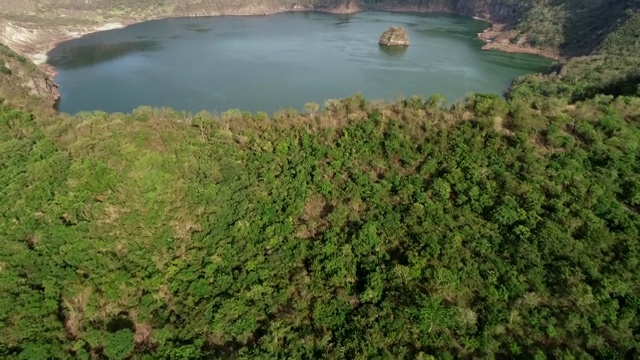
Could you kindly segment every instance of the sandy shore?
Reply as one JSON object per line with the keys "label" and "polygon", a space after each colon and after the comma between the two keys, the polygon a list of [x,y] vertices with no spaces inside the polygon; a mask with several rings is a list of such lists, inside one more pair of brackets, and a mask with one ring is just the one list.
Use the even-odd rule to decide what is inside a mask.
{"label": "sandy shore", "polygon": [[[511,42],[512,37],[516,35],[511,31],[504,29],[504,25],[491,23],[491,27],[478,34],[478,38],[486,43],[482,48],[482,50],[489,50],[513,53],[523,53],[539,55],[545,57],[555,60],[560,60],[561,58],[557,51],[535,48],[525,45],[516,44]],[[478,19],[486,21],[485,19]]]}

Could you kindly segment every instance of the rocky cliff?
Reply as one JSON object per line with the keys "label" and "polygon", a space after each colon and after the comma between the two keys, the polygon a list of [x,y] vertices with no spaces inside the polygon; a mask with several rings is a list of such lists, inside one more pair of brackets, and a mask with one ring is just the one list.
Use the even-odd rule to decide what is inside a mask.
{"label": "rocky cliff", "polygon": [[405,28],[401,27],[393,26],[392,27],[383,32],[380,37],[379,42],[380,45],[389,46],[408,46],[410,43],[408,34]]}
{"label": "rocky cliff", "polygon": [[0,98],[5,99],[10,102],[15,106],[27,108],[36,108],[49,109],[53,108],[59,97],[57,86],[51,79],[53,78],[53,73],[47,72],[48,68],[44,67],[38,67],[26,58],[16,53],[4,45],[0,44]]}

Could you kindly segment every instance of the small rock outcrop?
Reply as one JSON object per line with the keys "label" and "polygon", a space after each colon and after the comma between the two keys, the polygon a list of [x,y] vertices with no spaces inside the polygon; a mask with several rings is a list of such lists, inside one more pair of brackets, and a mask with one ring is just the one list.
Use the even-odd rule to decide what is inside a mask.
{"label": "small rock outcrop", "polygon": [[407,31],[402,27],[393,26],[384,32],[380,37],[379,44],[386,46],[409,46],[409,37]]}

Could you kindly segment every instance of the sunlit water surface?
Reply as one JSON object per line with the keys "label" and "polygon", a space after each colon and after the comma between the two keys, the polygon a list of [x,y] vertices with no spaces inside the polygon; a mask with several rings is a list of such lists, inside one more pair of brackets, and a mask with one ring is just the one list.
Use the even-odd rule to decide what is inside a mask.
{"label": "sunlit water surface", "polygon": [[[547,70],[550,60],[531,55],[483,51],[476,35],[489,25],[485,22],[458,16],[431,14],[407,14],[370,12],[347,15],[296,12],[269,16],[186,18],[152,21],[120,29],[97,33],[61,44],[49,53],[49,63],[57,69],[61,95],[59,111],[71,113],[88,110],[120,111],[127,112],[141,105],[166,106],[189,111],[209,110],[219,112],[232,108],[270,112],[289,107],[301,109],[305,103],[312,101],[322,104],[324,100],[349,96],[357,92],[363,93],[367,98],[393,100],[416,94],[426,96],[440,92],[449,100],[456,100],[471,92],[503,92],[514,78],[524,74]],[[378,46],[379,35],[391,25],[405,26],[409,33],[411,44],[407,49],[390,49]]]}

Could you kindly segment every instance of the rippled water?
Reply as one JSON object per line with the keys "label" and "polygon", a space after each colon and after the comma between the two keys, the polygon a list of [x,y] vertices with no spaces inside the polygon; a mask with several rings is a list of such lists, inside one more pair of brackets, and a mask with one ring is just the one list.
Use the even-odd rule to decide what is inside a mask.
{"label": "rippled water", "polygon": [[[345,97],[361,91],[367,98],[394,100],[416,94],[427,96],[433,93],[442,93],[450,100],[456,100],[471,92],[502,92],[516,76],[543,71],[551,64],[549,60],[531,55],[481,51],[482,44],[475,36],[489,24],[476,20],[452,15],[386,13],[372,12],[344,15],[299,12],[258,17],[223,17],[171,19],[147,22],[122,29],[101,32],[61,44],[49,53],[49,63],[57,68],[61,94],[60,111],[71,113],[87,110],[129,111],[141,105],[168,106],[182,110],[200,110],[223,111],[230,108],[270,112],[289,107],[300,109],[308,101],[322,102],[327,99]],[[393,24],[407,27],[412,45],[405,49],[390,49],[379,46],[377,42],[380,34]]]}

